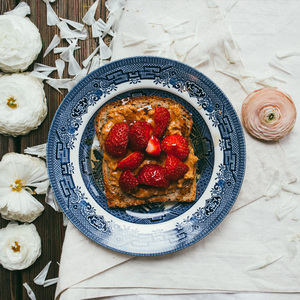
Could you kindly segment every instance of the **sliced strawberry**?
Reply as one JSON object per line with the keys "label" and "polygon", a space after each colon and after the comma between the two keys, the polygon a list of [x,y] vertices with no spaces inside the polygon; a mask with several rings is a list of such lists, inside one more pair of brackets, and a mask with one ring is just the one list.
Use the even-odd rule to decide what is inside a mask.
{"label": "sliced strawberry", "polygon": [[189,153],[188,143],[186,139],[186,138],[181,135],[169,135],[171,136],[167,136],[162,140],[161,145],[162,151],[169,155],[173,155],[182,161],[184,161],[187,157]]}
{"label": "sliced strawberry", "polygon": [[118,123],[113,126],[110,130],[105,141],[105,148],[109,155],[113,156],[114,157],[121,157],[125,155],[128,142],[128,138],[129,126],[124,122],[122,123]]}
{"label": "sliced strawberry", "polygon": [[170,181],[165,178],[165,170],[162,166],[154,164],[147,164],[149,165],[144,165],[139,172],[136,177],[139,183],[140,184],[157,187],[168,187]]}
{"label": "sliced strawberry", "polygon": [[137,168],[143,162],[145,155],[144,153],[137,151],[132,153],[123,159],[117,164],[118,168],[122,170],[126,170],[127,169],[131,171]]}
{"label": "sliced strawberry", "polygon": [[124,170],[126,171],[122,172],[119,178],[119,185],[124,192],[127,193],[128,193],[134,189],[138,185],[138,181],[135,177],[131,172],[130,170]]}
{"label": "sliced strawberry", "polygon": [[147,146],[149,140],[153,129],[151,124],[145,121],[138,121],[136,122],[130,126],[129,131],[129,147],[134,151],[139,151],[144,150]]}
{"label": "sliced strawberry", "polygon": [[162,136],[168,125],[170,120],[170,114],[167,108],[163,107],[155,107],[155,109],[154,116],[153,116],[155,124],[154,129],[154,135],[159,138],[160,137]]}
{"label": "sliced strawberry", "polygon": [[165,163],[165,176],[168,180],[175,181],[176,181],[183,177],[185,173],[187,173],[189,169],[189,167],[180,160],[174,156],[172,155],[167,155],[167,157]]}
{"label": "sliced strawberry", "polygon": [[153,135],[150,138],[145,151],[150,155],[155,156],[159,156],[161,152],[161,148],[160,141],[159,142],[158,138]]}

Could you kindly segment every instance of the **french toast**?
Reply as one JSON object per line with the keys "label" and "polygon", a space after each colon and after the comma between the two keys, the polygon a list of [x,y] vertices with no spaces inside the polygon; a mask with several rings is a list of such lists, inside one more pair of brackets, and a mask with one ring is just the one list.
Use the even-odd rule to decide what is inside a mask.
{"label": "french toast", "polygon": [[[94,123],[96,134],[103,152],[103,157],[102,168],[105,193],[109,207],[118,207],[122,208],[156,202],[176,201],[179,202],[190,202],[195,201],[196,193],[196,165],[198,158],[194,155],[194,151],[190,139],[190,135],[193,122],[192,118],[188,111],[181,105],[177,102],[171,99],[157,96],[140,96],[138,97],[132,97],[109,103],[102,107],[96,115]],[[119,180],[122,173],[118,165],[122,159],[135,151],[131,148],[127,147],[124,153],[117,157],[108,153],[106,145],[106,142],[113,127],[117,124],[121,124],[129,128],[134,124],[138,122],[155,127],[155,107],[163,107],[167,109],[170,115],[168,124],[164,131],[163,135],[159,137],[160,143],[165,137],[182,135],[187,140],[188,154],[182,162],[189,167],[180,180],[170,180],[168,185],[154,186],[142,184],[137,184],[135,188],[128,192],[121,188]],[[164,167],[166,162],[167,154],[163,151],[158,155],[152,155],[142,150],[144,154],[143,159],[139,166],[132,170],[132,178],[138,178],[141,171],[146,165],[158,165]]]}

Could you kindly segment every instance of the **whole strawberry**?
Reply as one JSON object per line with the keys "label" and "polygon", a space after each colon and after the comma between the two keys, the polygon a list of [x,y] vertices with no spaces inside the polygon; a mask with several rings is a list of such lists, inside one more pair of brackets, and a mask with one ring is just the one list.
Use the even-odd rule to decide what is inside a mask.
{"label": "whole strawberry", "polygon": [[155,107],[155,110],[153,118],[155,123],[154,130],[154,135],[159,138],[161,137],[168,126],[170,119],[170,114],[167,108],[157,106],[159,107]]}
{"label": "whole strawberry", "polygon": [[168,187],[170,181],[165,178],[165,170],[162,166],[154,164],[149,164],[143,166],[137,175],[136,178],[140,184],[157,187]]}
{"label": "whole strawberry", "polygon": [[168,155],[172,155],[183,161],[186,159],[189,154],[188,142],[187,142],[186,138],[181,135],[170,135],[168,136],[167,136],[162,140],[161,145],[162,151],[163,151]]}
{"label": "whole strawberry", "polygon": [[118,123],[113,126],[110,130],[104,143],[106,151],[108,152],[108,154],[116,158],[124,156],[126,153],[127,146],[128,142],[128,138],[129,126],[124,122],[122,123]]}
{"label": "whole strawberry", "polygon": [[144,150],[147,146],[149,140],[153,129],[151,124],[145,121],[138,121],[136,122],[130,126],[128,135],[129,137],[129,146],[131,150],[135,151],[139,151]]}
{"label": "whole strawberry", "polygon": [[118,168],[122,170],[126,170],[127,169],[131,171],[137,168],[143,162],[145,155],[145,154],[139,151],[137,151],[132,153],[123,159],[117,164]]}
{"label": "whole strawberry", "polygon": [[119,185],[122,190],[126,193],[128,193],[131,191],[135,189],[138,184],[138,180],[135,177],[131,172],[130,170],[124,170],[126,171],[122,172],[119,178]]}
{"label": "whole strawberry", "polygon": [[165,176],[168,180],[172,181],[176,181],[180,179],[184,176],[184,174],[188,172],[189,168],[189,167],[180,160],[174,156],[172,155],[167,155],[167,157],[165,163]]}

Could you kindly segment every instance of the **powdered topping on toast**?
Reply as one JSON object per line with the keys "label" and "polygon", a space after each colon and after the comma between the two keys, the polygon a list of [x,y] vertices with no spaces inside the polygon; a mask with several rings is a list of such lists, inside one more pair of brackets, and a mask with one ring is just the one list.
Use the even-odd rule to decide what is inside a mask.
{"label": "powdered topping on toast", "polygon": [[[170,200],[181,201],[194,201],[196,192],[196,163],[198,159],[195,155],[189,137],[192,124],[191,116],[180,104],[168,98],[152,97],[137,97],[138,99],[132,97],[125,105],[111,104],[105,112],[101,108],[95,120],[96,133],[103,151],[103,174],[106,194],[109,206],[125,207],[143,204],[149,202],[157,202]],[[128,126],[128,143],[125,154],[118,157],[107,152],[105,145],[110,137],[116,126],[124,127]],[[126,142],[119,142],[123,145]],[[168,174],[166,178],[166,169]]]}

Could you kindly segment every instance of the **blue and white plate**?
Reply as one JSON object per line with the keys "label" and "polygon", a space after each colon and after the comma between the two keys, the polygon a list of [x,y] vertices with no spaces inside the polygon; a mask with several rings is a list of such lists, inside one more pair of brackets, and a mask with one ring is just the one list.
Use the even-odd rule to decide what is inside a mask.
{"label": "blue and white plate", "polygon": [[[74,87],[62,102],[56,113],[50,129],[47,146],[47,163],[50,180],[55,196],[62,209],[71,222],[83,233],[92,240],[108,248],[121,252],[136,255],[159,255],[180,250],[200,240],[210,233],[226,216],[235,202],[242,184],[245,168],[245,144],[242,128],[237,115],[229,100],[213,82],[195,69],[174,60],[156,57],[131,57],[107,64],[87,76]],[[184,106],[191,113],[194,122],[191,137],[195,152],[199,159],[197,166],[197,196],[193,203],[156,203],[128,209],[109,208],[106,202],[101,168],[102,156],[95,145],[94,119],[99,109],[107,103],[131,96],[140,96],[143,95],[154,95],[172,98]]]}

